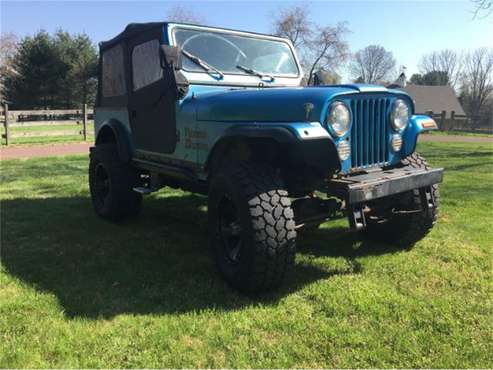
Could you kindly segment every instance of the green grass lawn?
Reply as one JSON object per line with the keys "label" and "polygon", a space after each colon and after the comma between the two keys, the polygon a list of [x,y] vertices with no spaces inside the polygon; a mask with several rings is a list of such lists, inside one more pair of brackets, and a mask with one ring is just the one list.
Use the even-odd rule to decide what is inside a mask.
{"label": "green grass lawn", "polygon": [[478,132],[470,132],[462,131],[453,130],[449,131],[429,131],[424,134],[426,134],[442,136],[444,135],[451,136],[461,136],[480,137],[488,137],[492,138],[493,134],[484,133]]}
{"label": "green grass lawn", "polygon": [[0,367],[92,367],[376,367],[491,368],[493,364],[493,255],[493,146],[488,144],[424,143],[418,147],[433,165],[446,167],[445,182],[441,188],[442,210],[437,227],[410,251],[401,251],[393,246],[364,242],[345,228],[347,221],[328,223],[312,235],[300,238],[294,273],[280,291],[255,299],[242,296],[227,287],[216,271],[207,249],[206,198],[181,191],[165,189],[146,199],[141,218],[124,225],[114,225],[98,219],[92,211],[87,188],[87,156],[7,161],[1,163],[1,186]]}
{"label": "green grass lawn", "polygon": [[[83,137],[79,132],[83,130],[82,124],[77,124],[74,122],[73,124],[29,126],[17,126],[11,127],[11,135],[10,144],[14,145],[31,144],[60,143],[67,143],[83,141]],[[92,121],[90,121],[87,128],[89,140],[93,140],[94,130],[94,126]],[[3,146],[5,146],[5,140],[1,140]]]}

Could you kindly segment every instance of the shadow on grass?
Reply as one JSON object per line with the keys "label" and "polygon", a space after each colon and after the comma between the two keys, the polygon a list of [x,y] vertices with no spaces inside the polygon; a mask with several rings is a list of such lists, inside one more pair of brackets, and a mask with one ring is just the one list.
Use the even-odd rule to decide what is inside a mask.
{"label": "shadow on grass", "polygon": [[342,229],[322,229],[300,239],[300,253],[316,256],[330,256],[346,258],[350,267],[342,270],[329,270],[305,263],[297,263],[294,272],[279,291],[255,299],[242,296],[226,286],[217,272],[207,247],[206,198],[192,195],[148,199],[145,203],[142,215],[137,219],[122,225],[109,224],[95,216],[88,197],[4,200],[1,207],[2,231],[1,261],[7,272],[36,289],[54,294],[68,317],[109,318],[121,313],[147,314],[179,313],[200,310],[235,310],[259,303],[274,304],[282,297],[315,281],[339,274],[353,274],[362,271],[357,258],[364,255],[394,252],[387,247],[360,242],[357,235]]}

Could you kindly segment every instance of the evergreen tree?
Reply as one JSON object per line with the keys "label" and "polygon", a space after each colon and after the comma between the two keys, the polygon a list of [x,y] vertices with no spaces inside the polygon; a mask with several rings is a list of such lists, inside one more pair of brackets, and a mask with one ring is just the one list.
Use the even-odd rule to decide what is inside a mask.
{"label": "evergreen tree", "polygon": [[90,105],[94,103],[96,88],[97,65],[98,65],[97,53],[88,36],[83,34],[72,36],[68,33],[60,30],[54,35],[54,42],[61,60],[68,68],[66,75],[62,82],[62,86],[60,92],[59,101],[65,101],[65,107],[80,107],[80,105],[86,103]]}
{"label": "evergreen tree", "polygon": [[87,35],[72,35],[60,30],[52,36],[43,30],[31,37],[26,37],[20,42],[18,52],[15,56],[13,63],[17,74],[8,77],[5,82],[7,99],[12,102],[12,106],[16,109],[33,109],[80,108],[82,103],[93,104],[96,88],[95,78],[97,71],[97,52]]}
{"label": "evergreen tree", "polygon": [[447,72],[441,71],[432,71],[423,75],[419,74],[412,74],[410,81],[411,83],[417,85],[440,86],[450,85],[450,80]]}

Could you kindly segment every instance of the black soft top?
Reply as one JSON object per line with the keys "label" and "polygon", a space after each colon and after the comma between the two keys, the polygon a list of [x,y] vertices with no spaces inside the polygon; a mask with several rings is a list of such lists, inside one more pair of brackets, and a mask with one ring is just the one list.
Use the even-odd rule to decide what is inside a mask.
{"label": "black soft top", "polygon": [[134,23],[128,24],[124,30],[119,34],[113,38],[107,41],[100,42],[99,46],[101,50],[105,50],[115,45],[121,41],[132,37],[133,36],[149,31],[159,29],[159,28],[163,29],[167,26],[167,22],[150,22],[148,23]]}
{"label": "black soft top", "polygon": [[[150,31],[154,31],[158,29],[164,30],[167,26],[170,23],[183,25],[200,26],[200,25],[190,23],[174,22],[150,22],[146,23],[134,23],[128,24],[124,30],[119,34],[113,38],[107,41],[100,42],[99,45],[101,50],[105,50],[115,45],[121,41],[127,39],[144,32]],[[226,28],[221,27],[205,26],[205,27],[213,29],[229,31],[237,31],[237,30]],[[249,31],[240,31],[254,35],[271,36],[271,35]]]}

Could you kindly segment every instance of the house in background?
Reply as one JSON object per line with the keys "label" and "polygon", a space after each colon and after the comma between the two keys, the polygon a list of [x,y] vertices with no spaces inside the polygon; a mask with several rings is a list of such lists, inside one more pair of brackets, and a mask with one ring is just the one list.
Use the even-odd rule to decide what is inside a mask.
{"label": "house in background", "polygon": [[408,84],[408,85],[402,89],[407,92],[413,99],[415,103],[416,114],[425,114],[431,111],[435,114],[439,114],[445,111],[446,113],[446,118],[451,118],[451,112],[455,112],[455,115],[466,115],[452,87],[448,86],[433,86]]}
{"label": "house in background", "polygon": [[459,128],[461,126],[467,125],[465,113],[451,86],[439,86],[417,85],[409,84],[402,89],[411,96],[414,101],[416,114],[429,114],[438,119],[438,123],[441,129]]}

